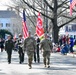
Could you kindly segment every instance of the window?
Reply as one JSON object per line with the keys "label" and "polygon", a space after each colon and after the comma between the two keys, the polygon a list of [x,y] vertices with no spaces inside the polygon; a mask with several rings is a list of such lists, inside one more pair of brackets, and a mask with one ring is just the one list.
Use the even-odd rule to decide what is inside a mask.
{"label": "window", "polygon": [[6,27],[10,27],[10,23],[6,23]]}
{"label": "window", "polygon": [[65,31],[68,31],[68,26],[66,26],[65,29]]}
{"label": "window", "polygon": [[68,31],[72,31],[72,25],[68,25]]}
{"label": "window", "polygon": [[0,23],[0,27],[3,27],[3,23]]}
{"label": "window", "polygon": [[72,25],[72,31],[76,31],[76,25],[74,25],[76,24]]}

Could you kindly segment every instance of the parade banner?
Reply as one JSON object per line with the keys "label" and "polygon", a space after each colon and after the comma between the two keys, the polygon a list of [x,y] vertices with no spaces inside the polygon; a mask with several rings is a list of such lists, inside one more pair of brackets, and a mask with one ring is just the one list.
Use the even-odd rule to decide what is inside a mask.
{"label": "parade banner", "polygon": [[36,33],[38,37],[40,37],[44,35],[44,31],[43,24],[40,12],[39,11],[38,15],[36,28]]}

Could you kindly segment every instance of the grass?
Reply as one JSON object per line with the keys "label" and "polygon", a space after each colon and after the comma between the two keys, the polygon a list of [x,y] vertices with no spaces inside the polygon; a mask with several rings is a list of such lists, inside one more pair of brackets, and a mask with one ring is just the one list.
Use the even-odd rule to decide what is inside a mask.
{"label": "grass", "polygon": [[76,46],[75,44],[73,48],[76,48]]}

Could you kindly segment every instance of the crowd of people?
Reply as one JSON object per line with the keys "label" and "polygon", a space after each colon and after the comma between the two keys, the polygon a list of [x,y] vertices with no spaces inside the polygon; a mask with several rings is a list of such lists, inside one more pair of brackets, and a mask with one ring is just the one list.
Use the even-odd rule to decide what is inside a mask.
{"label": "crowd of people", "polygon": [[70,52],[71,53],[75,52],[74,51],[73,49],[75,42],[75,40],[71,34],[71,36],[67,35],[67,37],[65,34],[64,36],[60,36],[58,42],[58,43],[53,45],[53,52],[61,52],[61,54],[65,55]]}
{"label": "crowd of people", "polygon": [[12,63],[11,62],[12,50],[14,50],[18,52],[19,56],[19,62],[21,65],[24,61],[24,56],[26,51],[28,58],[28,65],[30,70],[32,68],[32,64],[33,58],[35,63],[37,62],[40,63],[40,53],[39,55],[40,51],[39,53],[40,49],[42,53],[43,51],[43,60],[44,66],[49,68],[50,66],[50,56],[51,52],[56,52],[54,53],[59,52],[64,55],[68,53],[69,52],[73,53],[74,52],[73,48],[74,44],[74,38],[71,36],[67,36],[63,35],[65,36],[60,36],[58,42],[57,44],[56,42],[56,44],[52,42],[52,41],[48,35],[48,34],[45,33],[44,35],[44,39],[42,40],[40,40],[40,39],[37,35],[36,33],[33,38],[31,35],[31,32],[29,32],[29,37],[28,37],[25,39],[24,40],[22,34],[19,34],[19,38],[13,39],[12,41],[11,36],[12,35],[8,35],[7,39],[5,41],[2,39],[0,39],[0,44],[1,52],[3,52],[3,48],[5,50],[7,54],[8,64]]}

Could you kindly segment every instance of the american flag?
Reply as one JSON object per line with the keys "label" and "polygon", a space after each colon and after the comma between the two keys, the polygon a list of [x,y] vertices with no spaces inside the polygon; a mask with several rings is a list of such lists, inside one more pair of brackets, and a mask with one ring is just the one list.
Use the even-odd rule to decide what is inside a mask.
{"label": "american flag", "polygon": [[22,21],[23,25],[22,27],[23,31],[23,37],[26,38],[28,37],[28,29],[26,25],[26,20],[25,11],[23,9],[23,23]]}
{"label": "american flag", "polygon": [[76,0],[70,0],[70,15],[72,15],[72,10],[76,4]]}
{"label": "american flag", "polygon": [[44,30],[42,22],[42,19],[39,11],[38,15],[36,28],[36,33],[38,37],[40,37],[44,34]]}

